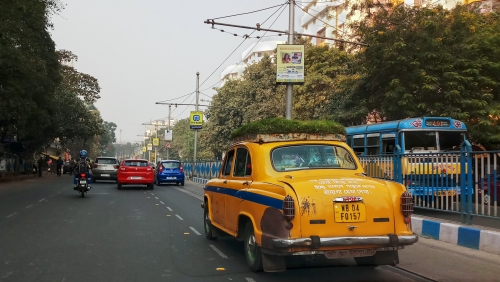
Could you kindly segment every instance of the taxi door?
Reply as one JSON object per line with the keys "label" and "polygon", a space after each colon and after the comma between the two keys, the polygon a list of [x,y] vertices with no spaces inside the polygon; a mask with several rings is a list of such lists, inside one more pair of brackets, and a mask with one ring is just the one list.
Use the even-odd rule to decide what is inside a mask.
{"label": "taxi door", "polygon": [[236,150],[232,149],[228,151],[224,160],[223,166],[220,177],[216,182],[213,188],[211,208],[212,212],[212,218],[214,222],[226,228],[226,220],[225,216],[226,210],[226,203],[225,196],[228,191],[229,181],[234,160],[235,151]]}
{"label": "taxi door", "polygon": [[228,193],[226,193],[226,228],[232,231],[236,232],[237,230],[239,210],[239,204],[243,201],[235,196],[238,191],[246,189],[250,187],[252,180],[252,176],[251,171],[252,171],[250,155],[249,150],[245,147],[238,147],[236,150],[236,154],[233,169],[231,173],[231,177],[228,181],[229,185],[228,189]]}

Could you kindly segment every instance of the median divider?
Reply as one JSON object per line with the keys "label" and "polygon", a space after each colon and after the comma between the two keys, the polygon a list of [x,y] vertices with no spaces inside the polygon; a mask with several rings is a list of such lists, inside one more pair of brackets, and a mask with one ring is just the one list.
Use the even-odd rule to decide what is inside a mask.
{"label": "median divider", "polygon": [[415,216],[412,216],[412,230],[417,235],[442,241],[457,245],[490,253],[500,255],[500,231],[488,230],[470,226],[445,222],[441,222]]}

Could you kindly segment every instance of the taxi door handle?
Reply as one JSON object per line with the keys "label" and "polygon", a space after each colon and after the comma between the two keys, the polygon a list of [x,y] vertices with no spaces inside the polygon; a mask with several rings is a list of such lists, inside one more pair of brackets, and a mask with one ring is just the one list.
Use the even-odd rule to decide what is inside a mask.
{"label": "taxi door handle", "polygon": [[223,183],[226,184],[227,184],[227,180],[224,180]]}
{"label": "taxi door handle", "polygon": [[248,186],[250,184],[248,183],[250,182],[246,181],[242,183],[244,186]]}

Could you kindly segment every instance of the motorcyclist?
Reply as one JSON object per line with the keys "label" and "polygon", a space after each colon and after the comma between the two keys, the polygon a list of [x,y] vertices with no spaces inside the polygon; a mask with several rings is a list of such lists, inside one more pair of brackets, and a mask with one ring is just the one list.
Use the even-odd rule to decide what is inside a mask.
{"label": "motorcyclist", "polygon": [[81,150],[79,154],[79,158],[80,159],[75,162],[73,181],[74,179],[74,190],[77,190],[78,186],[77,184],[78,182],[78,175],[84,173],[86,174],[88,183],[88,187],[89,191],[91,189],[90,185],[92,182],[90,170],[91,170],[90,161],[87,157],[87,151],[85,150]]}

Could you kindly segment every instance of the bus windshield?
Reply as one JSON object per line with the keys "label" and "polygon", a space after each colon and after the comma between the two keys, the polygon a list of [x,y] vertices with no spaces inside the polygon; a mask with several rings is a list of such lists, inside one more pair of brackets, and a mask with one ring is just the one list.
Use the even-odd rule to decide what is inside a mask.
{"label": "bus windshield", "polygon": [[463,139],[461,132],[443,131],[405,131],[405,150],[418,151],[435,151],[456,150],[460,150],[460,146]]}

